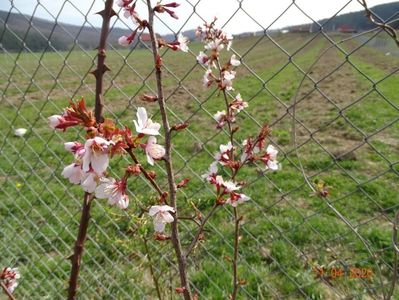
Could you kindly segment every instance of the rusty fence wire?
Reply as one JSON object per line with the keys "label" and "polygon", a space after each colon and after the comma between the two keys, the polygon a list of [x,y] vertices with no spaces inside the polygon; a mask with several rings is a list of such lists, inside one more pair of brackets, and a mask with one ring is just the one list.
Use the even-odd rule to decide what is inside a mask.
{"label": "rusty fence wire", "polygon": [[[278,148],[282,170],[273,174],[260,165],[252,164],[240,180],[246,181],[246,192],[252,199],[242,207],[243,222],[239,257],[240,299],[384,299],[399,297],[392,284],[396,280],[395,215],[398,208],[399,134],[399,49],[384,28],[368,21],[363,1],[343,1],[322,20],[315,19],[301,1],[285,1],[280,12],[266,25],[259,15],[253,16],[253,0],[224,0],[225,8],[232,13],[218,24],[227,30],[233,23],[251,24],[252,32],[235,35],[232,51],[243,63],[237,69],[236,89],[249,104],[249,108],[239,114],[237,138],[253,135],[266,122],[272,130],[271,142]],[[0,266],[19,267],[22,275],[15,294],[18,299],[65,299],[70,267],[69,259],[77,231],[82,194],[79,188],[70,186],[59,173],[72,159],[63,149],[63,142],[82,138],[80,131],[54,132],[47,127],[47,117],[60,112],[70,100],[84,96],[92,105],[94,97],[94,79],[90,72],[95,68],[96,50],[100,31],[91,21],[102,0],[94,0],[86,10],[75,1],[65,0],[56,11],[41,1],[34,1],[32,15],[25,15],[23,3],[6,0],[8,10],[1,12],[0,25]],[[144,178],[140,177],[129,186],[131,202],[129,210],[120,212],[100,201],[94,203],[79,283],[79,299],[155,299],[154,276],[160,283],[163,298],[180,298],[173,290],[178,286],[176,262],[170,244],[153,240],[150,220],[138,213],[156,196]],[[216,130],[213,115],[224,106],[216,90],[202,87],[203,68],[195,61],[202,44],[191,36],[190,53],[183,55],[167,50],[162,52],[165,74],[167,108],[173,123],[189,122],[190,126],[173,137],[173,154],[177,178],[191,178],[190,184],[178,194],[178,203],[183,215],[192,216],[197,208],[204,213],[211,207],[214,191],[200,179],[211,162],[219,144],[227,141],[227,132]],[[145,105],[156,120],[160,119],[158,108],[139,102],[140,95],[155,88],[150,49],[144,32],[129,49],[118,47],[117,38],[126,32],[129,24],[123,17],[113,17],[108,42],[107,63],[112,70],[105,74],[105,115],[122,124],[131,124],[137,107]],[[206,226],[205,237],[189,260],[190,284],[200,299],[227,299],[231,291],[231,258],[233,254],[233,215],[229,207],[223,207]],[[180,5],[188,11],[177,30],[164,15],[157,20],[165,38],[174,39],[193,18],[200,25],[206,20],[200,13],[202,6],[211,5],[205,0],[182,0]],[[361,29],[341,17],[349,7],[356,7],[367,26]],[[383,18],[369,6],[375,20],[393,27],[397,26],[399,9],[399,5]],[[181,220],[183,248],[190,243],[195,223]],[[70,26],[58,20],[65,12],[79,16],[82,21],[80,26]],[[331,195],[327,198],[317,197],[311,187],[317,187],[317,182],[325,182]],[[290,26],[289,19],[297,14],[306,19],[303,25]],[[165,172],[160,165],[155,165],[159,180],[165,184]],[[47,13],[46,22],[35,17],[38,12]],[[22,137],[15,135],[17,128],[28,129]],[[323,1],[314,2],[315,10],[323,9]],[[123,158],[114,163],[114,173],[123,162]],[[63,48],[62,39],[68,40],[68,47]]]}

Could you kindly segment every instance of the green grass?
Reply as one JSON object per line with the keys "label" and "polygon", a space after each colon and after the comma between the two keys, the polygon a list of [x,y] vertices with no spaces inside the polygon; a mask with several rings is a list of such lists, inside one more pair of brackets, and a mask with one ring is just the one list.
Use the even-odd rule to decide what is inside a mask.
{"label": "green grass", "polygon": [[[275,37],[276,41],[293,56],[292,62],[267,38],[254,37],[237,40],[233,49],[244,58],[245,66],[238,67],[235,88],[249,103],[249,108],[238,116],[239,130],[236,135],[238,143],[248,135],[255,135],[261,123],[272,124],[272,140],[279,146],[282,171],[266,174],[257,164],[246,168],[237,178],[248,183],[245,191],[253,200],[238,208],[244,218],[241,232],[239,276],[245,283],[240,291],[240,299],[272,299],[283,297],[290,299],[334,299],[334,291],[330,285],[313,276],[312,267],[317,265],[370,267],[377,274],[376,264],[381,267],[385,281],[391,277],[388,267],[392,265],[393,253],[390,247],[391,222],[399,199],[396,192],[398,173],[398,122],[383,128],[398,117],[398,80],[396,76],[385,77],[388,71],[355,52],[349,60],[376,83],[376,89],[393,103],[389,105],[375,90],[356,104],[351,103],[368,92],[374,84],[347,63],[332,76],[319,82],[319,88],[341,108],[343,114],[316,91],[297,104],[296,118],[314,133],[311,138],[306,130],[297,124],[298,152],[307,175],[326,181],[331,189],[330,203],[350,221],[378,255],[373,260],[356,236],[328,207],[324,201],[314,196],[304,183],[292,142],[291,128],[292,118],[286,112],[286,108],[298,92],[298,99],[314,87],[308,78],[298,91],[298,86],[303,76],[299,68],[306,72],[317,56],[329,44],[319,37],[297,52],[310,35],[283,35]],[[95,52],[76,51],[71,53],[45,53],[39,64],[40,54],[0,54],[2,69],[0,85],[2,91],[0,132],[2,158],[0,162],[1,265],[19,265],[23,277],[16,293],[17,298],[64,299],[70,266],[67,258],[71,253],[77,230],[82,194],[80,188],[70,186],[60,175],[64,165],[73,159],[63,149],[62,142],[79,138],[81,133],[73,129],[63,133],[55,133],[47,127],[46,116],[59,113],[71,97],[85,96],[89,105],[93,104],[94,77],[85,73],[93,68]],[[156,297],[141,236],[146,236],[162,289],[166,293],[178,286],[171,244],[153,241],[151,220],[147,217],[137,218],[141,208],[155,202],[156,195],[141,177],[129,182],[131,203],[126,213],[110,207],[102,200],[95,200],[80,281],[81,299],[152,299]],[[166,51],[163,57],[165,64],[165,91],[172,124],[189,119],[190,128],[173,135],[174,162],[177,180],[190,177],[191,181],[178,195],[180,215],[193,215],[192,203],[205,213],[212,205],[214,200],[211,187],[202,182],[198,176],[206,171],[220,143],[226,143],[227,135],[210,129],[215,125],[211,115],[224,107],[222,98],[201,86],[203,69],[196,64],[194,55]],[[190,281],[201,299],[224,299],[231,293],[231,264],[234,223],[230,206],[219,209],[206,228],[205,239],[189,260]],[[138,99],[140,94],[155,86],[150,53],[142,49],[133,51],[108,52],[107,63],[112,69],[105,77],[105,114],[131,127],[136,107],[145,105],[158,122],[160,118],[156,105],[144,104]],[[374,298],[373,287],[380,294],[379,282],[376,276],[368,280],[333,279],[334,290],[361,300],[365,292]],[[340,53],[328,53],[311,71],[310,75],[317,80],[345,59]],[[195,226],[184,220],[181,226],[183,247],[187,246]],[[127,160],[116,158],[111,164],[118,177]],[[14,137],[11,128],[30,128],[24,139]],[[158,171],[159,184],[166,185],[160,165],[150,169]],[[190,48],[195,54],[201,49],[201,45],[193,43]],[[365,48],[383,61],[391,59]]]}

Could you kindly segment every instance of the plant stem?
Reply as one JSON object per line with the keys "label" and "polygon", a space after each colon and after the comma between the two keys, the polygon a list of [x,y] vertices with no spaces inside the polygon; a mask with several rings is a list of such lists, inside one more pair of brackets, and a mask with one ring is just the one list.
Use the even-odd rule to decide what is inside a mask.
{"label": "plant stem", "polygon": [[200,226],[194,237],[194,238],[189,246],[186,251],[185,257],[187,258],[194,249],[197,243],[198,242],[205,225],[209,219],[213,214],[218,206],[216,202],[211,209],[205,217],[200,224]]}
{"label": "plant stem", "polygon": [[113,4],[113,0],[107,0],[105,3],[105,9],[98,13],[103,18],[97,57],[97,68],[92,73],[96,78],[95,106],[95,116],[97,123],[103,122],[103,108],[104,104],[103,97],[103,74],[110,69],[105,65],[106,51],[106,43],[109,32],[110,19],[115,14],[112,8]]}
{"label": "plant stem", "polygon": [[171,132],[168,119],[162,84],[162,72],[159,63],[160,56],[159,56],[157,39],[153,29],[154,17],[154,12],[151,5],[151,1],[147,0],[149,19],[147,27],[151,38],[151,45],[153,54],[158,97],[158,101],[163,123],[165,135],[165,148],[166,152],[165,157],[165,164],[167,173],[169,189],[170,205],[175,209],[174,220],[171,224],[172,230],[171,238],[178,263],[179,275],[180,273],[181,288],[183,288],[183,293],[184,299],[189,300],[192,298],[186,270],[186,259],[182,251],[179,235],[178,226],[178,212],[176,202],[176,183],[175,185],[171,153]]}
{"label": "plant stem", "polygon": [[[109,31],[110,18],[115,14],[112,8],[113,4],[113,0],[106,0],[104,10],[98,13],[103,17],[100,39],[98,50],[98,55],[97,68],[92,73],[96,79],[95,104],[95,116],[97,124],[103,123],[103,118],[102,114],[103,108],[103,74],[109,69],[105,64],[106,42]],[[72,266],[69,283],[68,296],[68,300],[75,300],[76,298],[78,279],[81,263],[90,217],[91,202],[93,198],[91,194],[86,192],[84,198],[77,240],[75,241],[74,253],[72,257]]]}
{"label": "plant stem", "polygon": [[9,300],[14,300],[16,299],[8,289],[4,283],[5,282],[0,281],[0,284],[6,295],[8,296]]}
{"label": "plant stem", "polygon": [[90,215],[91,202],[92,198],[93,198],[91,194],[86,192],[84,198],[82,209],[81,219],[80,220],[78,236],[75,245],[74,249],[74,253],[72,257],[72,268],[70,276],[69,284],[68,297],[69,300],[75,300],[76,298],[77,285],[80,268],[82,256],[83,255],[84,245],[87,235],[87,231],[89,223]]}
{"label": "plant stem", "polygon": [[163,191],[155,181],[141,165],[138,160],[134,153],[133,153],[132,149],[128,148],[126,151],[135,163],[140,165],[140,169],[143,174],[146,178],[157,191],[160,196],[164,195],[163,194]]}
{"label": "plant stem", "polygon": [[235,225],[234,246],[233,267],[233,292],[231,298],[233,300],[235,300],[237,296],[238,288],[239,284],[238,279],[237,264],[238,266],[238,257],[239,237],[239,225],[240,221],[238,218],[238,212],[237,207],[234,207],[234,215]]}
{"label": "plant stem", "polygon": [[144,241],[144,245],[147,257],[149,262],[150,272],[154,282],[154,286],[155,285],[158,297],[159,300],[162,300],[162,298],[159,283],[154,271],[153,266],[152,260],[151,258],[151,254],[148,247],[147,240],[144,236],[143,241]]}

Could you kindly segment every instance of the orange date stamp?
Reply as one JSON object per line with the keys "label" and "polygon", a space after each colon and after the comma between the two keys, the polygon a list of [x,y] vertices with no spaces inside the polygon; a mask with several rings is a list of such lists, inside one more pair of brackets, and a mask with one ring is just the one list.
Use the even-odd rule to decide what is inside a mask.
{"label": "orange date stamp", "polygon": [[373,271],[371,268],[363,267],[348,267],[350,268],[334,267],[329,268],[321,267],[313,267],[312,270],[316,277],[317,278],[328,278],[330,279],[343,278],[343,277],[351,279],[371,279],[373,276]]}

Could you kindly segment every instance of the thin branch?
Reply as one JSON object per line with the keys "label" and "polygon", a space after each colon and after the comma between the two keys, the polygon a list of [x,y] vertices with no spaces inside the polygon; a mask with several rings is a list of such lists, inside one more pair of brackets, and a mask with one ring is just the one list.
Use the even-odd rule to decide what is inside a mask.
{"label": "thin branch", "polygon": [[137,158],[133,152],[131,148],[126,149],[126,150],[129,155],[136,164],[140,165],[140,170],[146,178],[157,191],[160,196],[163,196],[164,192],[162,190],[152,177],[149,174],[145,169],[146,168],[142,167]]}
{"label": "thin branch", "polygon": [[[92,73],[96,79],[95,104],[95,116],[97,124],[103,123],[103,118],[102,114],[103,108],[103,74],[110,69],[105,65],[106,41],[108,36],[111,17],[115,14],[112,8],[113,4],[113,0],[106,0],[104,10],[98,13],[103,17],[100,39],[98,50],[98,55],[97,68]],[[72,266],[69,283],[68,296],[68,300],[75,300],[76,298],[77,288],[81,262],[85,243],[87,236],[87,230],[89,225],[91,204],[93,197],[91,194],[86,192],[84,196],[77,240],[75,241],[74,253],[72,257]]]}
{"label": "thin branch", "polygon": [[238,272],[237,268],[238,262],[238,256],[239,240],[239,236],[240,220],[238,217],[238,212],[237,207],[234,207],[234,213],[235,227],[234,242],[234,246],[233,267],[233,292],[230,299],[234,300],[237,298],[238,286],[239,288]]}
{"label": "thin branch", "polygon": [[199,240],[202,233],[205,225],[209,219],[213,214],[218,206],[216,202],[211,209],[202,221],[194,237],[194,238],[189,246],[186,251],[185,257],[187,258],[194,249],[195,249],[196,245]]}
{"label": "thin branch", "polygon": [[16,300],[16,299],[8,289],[2,280],[1,282],[0,280],[0,284],[6,295],[8,296],[9,300]]}
{"label": "thin branch", "polygon": [[143,237],[144,245],[149,264],[150,270],[151,275],[155,285],[158,297],[159,300],[162,300],[161,292],[158,280],[155,274],[153,267],[152,259],[151,258],[151,254],[148,247],[147,240],[145,237]]}
{"label": "thin branch", "polygon": [[76,298],[78,279],[85,241],[87,236],[87,231],[89,223],[90,217],[90,211],[92,200],[93,198],[91,194],[86,192],[84,198],[82,209],[81,219],[80,220],[78,236],[76,242],[75,241],[74,253],[72,257],[72,268],[70,276],[68,294],[68,300],[75,300]]}
{"label": "thin branch", "polygon": [[113,0],[107,0],[105,3],[105,7],[102,11],[97,13],[103,17],[100,39],[97,57],[97,69],[91,72],[96,78],[95,106],[95,116],[97,123],[103,122],[103,108],[104,104],[103,97],[103,74],[110,69],[105,65],[106,51],[106,43],[109,32],[110,22],[111,17],[115,15],[115,13],[112,8],[113,4]]}
{"label": "thin branch", "polygon": [[147,26],[151,39],[151,46],[153,54],[158,97],[158,102],[162,118],[165,135],[165,148],[166,152],[165,157],[165,164],[167,173],[169,189],[170,205],[175,209],[174,220],[171,224],[172,230],[172,235],[171,237],[177,258],[181,284],[181,288],[183,288],[183,295],[186,300],[192,299],[190,286],[189,285],[186,268],[186,259],[182,252],[178,229],[178,212],[176,202],[176,183],[175,185],[171,153],[171,132],[168,119],[162,84],[162,73],[160,63],[160,58],[158,50],[158,42],[153,28],[154,20],[154,12],[151,4],[151,0],[147,0],[149,19]]}

